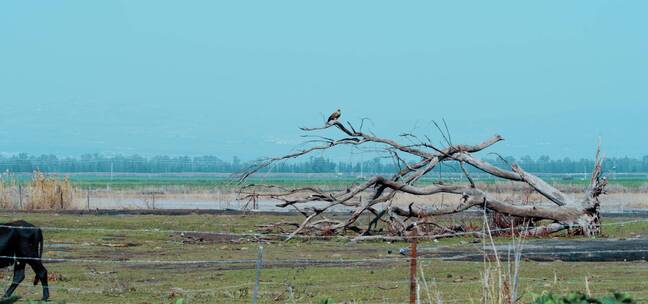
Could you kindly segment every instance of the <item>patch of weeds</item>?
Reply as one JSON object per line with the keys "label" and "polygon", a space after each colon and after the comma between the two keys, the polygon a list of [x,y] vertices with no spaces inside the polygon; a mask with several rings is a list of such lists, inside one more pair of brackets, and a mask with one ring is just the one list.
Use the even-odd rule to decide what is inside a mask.
{"label": "patch of weeds", "polygon": [[237,290],[233,291],[227,291],[227,290],[223,292],[226,297],[233,299],[240,299],[247,298],[249,293],[249,289],[246,287],[242,288],[238,288]]}
{"label": "patch of weeds", "polygon": [[127,293],[136,291],[136,288],[134,287],[129,286],[128,282],[124,281],[116,280],[115,279],[113,283],[110,287],[103,289],[102,294],[109,296],[118,296]]}

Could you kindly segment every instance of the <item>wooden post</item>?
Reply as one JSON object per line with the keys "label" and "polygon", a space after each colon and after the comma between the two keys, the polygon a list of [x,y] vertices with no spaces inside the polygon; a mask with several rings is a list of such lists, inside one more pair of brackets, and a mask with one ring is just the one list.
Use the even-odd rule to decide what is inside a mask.
{"label": "wooden post", "polygon": [[87,192],[87,209],[89,212],[90,208],[90,188],[88,185]]}
{"label": "wooden post", "polygon": [[417,281],[416,283],[417,275],[417,240],[415,235],[411,240],[410,247],[410,304],[417,304]]}
{"label": "wooden post", "polygon": [[152,209],[155,209],[155,194],[156,193],[152,192]]}
{"label": "wooden post", "polygon": [[18,185],[19,199],[19,208],[22,209],[23,209],[23,189],[21,184]]}
{"label": "wooden post", "polygon": [[253,296],[252,303],[255,304],[257,303],[260,281],[260,274],[262,265],[263,253],[263,249],[264,249],[262,244],[260,244],[258,250],[258,254],[256,264],[256,271],[255,286],[253,292]]}
{"label": "wooden post", "polygon": [[59,186],[58,185],[58,190],[60,198],[60,208],[63,209],[64,209],[64,204],[63,193],[63,189]]}

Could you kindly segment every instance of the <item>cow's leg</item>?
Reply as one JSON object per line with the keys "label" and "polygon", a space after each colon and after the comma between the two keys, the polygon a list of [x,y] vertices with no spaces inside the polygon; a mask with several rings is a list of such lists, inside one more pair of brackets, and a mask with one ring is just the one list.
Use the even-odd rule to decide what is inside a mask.
{"label": "cow's leg", "polygon": [[46,269],[40,260],[34,260],[29,263],[36,275],[36,278],[34,282],[35,286],[39,280],[40,281],[42,285],[43,291],[43,295],[42,299],[43,301],[47,301],[49,297],[47,270]]}
{"label": "cow's leg", "polygon": [[6,298],[10,297],[13,293],[19,284],[23,281],[25,276],[24,272],[25,268],[25,263],[20,261],[18,261],[14,266],[14,268],[13,281],[11,285],[7,290],[4,296]]}

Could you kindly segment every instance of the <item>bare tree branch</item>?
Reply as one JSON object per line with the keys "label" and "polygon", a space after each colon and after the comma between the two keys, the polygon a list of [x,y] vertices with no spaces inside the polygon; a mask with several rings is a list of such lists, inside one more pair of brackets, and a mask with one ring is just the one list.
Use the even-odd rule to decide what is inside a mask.
{"label": "bare tree branch", "polygon": [[[385,233],[400,236],[410,233],[423,233],[418,223],[428,224],[447,232],[432,221],[432,217],[463,212],[471,208],[478,207],[495,213],[528,219],[546,219],[554,222],[544,227],[535,227],[525,233],[550,233],[570,227],[580,227],[584,235],[593,235],[599,232],[598,196],[603,194],[607,181],[601,174],[600,143],[597,152],[596,160],[590,184],[582,201],[569,196],[536,176],[525,171],[516,164],[510,164],[511,170],[503,169],[471,155],[504,140],[497,134],[477,145],[453,144],[447,123],[443,120],[444,129],[434,121],[434,124],[447,144],[446,148],[439,148],[431,144],[430,138],[425,136],[426,142],[411,133],[404,133],[400,136],[410,143],[404,144],[392,139],[379,137],[370,132],[363,132],[364,118],[358,131],[350,123],[346,126],[336,120],[327,123],[321,127],[300,129],[307,132],[313,132],[333,127],[341,132],[343,138],[337,139],[315,135],[308,135],[316,139],[308,142],[318,145],[282,156],[268,159],[256,164],[241,174],[240,182],[275,162],[298,157],[317,151],[327,150],[340,145],[360,146],[369,143],[379,144],[386,156],[392,158],[399,168],[390,178],[378,175],[340,191],[325,191],[316,187],[305,187],[294,189],[249,185],[242,187],[239,195],[243,197],[265,197],[279,201],[278,207],[293,207],[306,217],[291,234],[291,238],[300,233],[344,233],[348,230],[368,235],[380,224],[386,225]],[[499,200],[479,188],[466,168],[466,164],[497,178],[525,184],[558,206],[548,206]],[[439,164],[457,162],[468,181],[468,185],[442,183],[423,185],[418,185],[417,181],[436,168]],[[438,194],[448,194],[459,199],[450,207],[429,200],[431,208],[420,208],[412,204],[406,209],[394,205],[393,201],[397,194],[432,197]],[[330,220],[322,217],[325,212],[335,206],[344,206],[354,210],[345,220]],[[360,216],[368,212],[374,217],[363,230],[355,224]],[[316,201],[320,207],[313,207]],[[413,158],[417,161],[406,161]]]}

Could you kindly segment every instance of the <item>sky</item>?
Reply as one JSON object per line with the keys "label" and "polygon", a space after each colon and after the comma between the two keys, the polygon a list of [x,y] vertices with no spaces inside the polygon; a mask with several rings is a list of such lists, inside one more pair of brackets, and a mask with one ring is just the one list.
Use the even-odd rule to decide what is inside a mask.
{"label": "sky", "polygon": [[[245,160],[282,154],[303,146],[301,126],[318,126],[337,108],[342,109],[342,120],[358,124],[362,118],[369,118],[364,129],[379,135],[397,138],[402,131],[429,135],[435,143],[442,139],[432,122],[446,120],[454,142],[477,143],[497,133],[506,139],[489,150],[511,156],[592,158],[600,137],[604,155],[615,157],[647,155],[648,71],[647,1],[239,1],[44,1],[14,0],[0,3],[0,153],[26,152],[74,156],[86,153],[158,155],[216,155],[228,160],[236,155]],[[364,157],[360,152],[342,149],[324,156],[347,158]],[[328,130],[318,134],[334,137],[337,133]]]}

